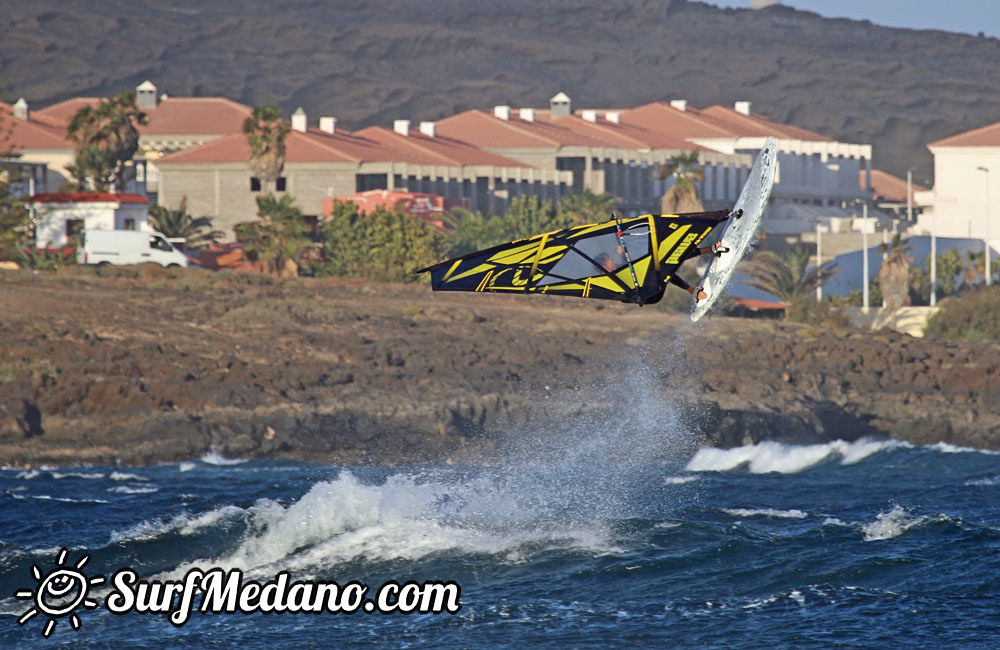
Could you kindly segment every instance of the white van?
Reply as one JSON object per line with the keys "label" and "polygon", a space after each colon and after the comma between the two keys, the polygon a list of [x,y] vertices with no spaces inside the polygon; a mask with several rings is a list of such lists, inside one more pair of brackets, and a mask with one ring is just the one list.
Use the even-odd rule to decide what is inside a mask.
{"label": "white van", "polygon": [[122,265],[152,262],[165,266],[189,266],[189,260],[184,254],[173,247],[162,233],[125,230],[98,230],[84,229],[80,235],[80,245],[77,251],[77,263],[82,264],[101,264],[106,263]]}

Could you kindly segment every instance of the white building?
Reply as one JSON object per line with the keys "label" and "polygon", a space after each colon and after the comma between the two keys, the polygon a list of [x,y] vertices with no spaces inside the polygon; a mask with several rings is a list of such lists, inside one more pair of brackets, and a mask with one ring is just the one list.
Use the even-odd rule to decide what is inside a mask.
{"label": "white building", "polygon": [[137,194],[91,193],[60,193],[38,194],[29,199],[35,226],[35,248],[59,248],[69,243],[69,238],[83,229],[153,231],[148,222],[149,200],[145,196]]}
{"label": "white building", "polygon": [[931,207],[919,217],[916,229],[917,233],[933,233],[940,237],[983,239],[989,238],[994,250],[1000,240],[1000,122],[932,142],[928,146],[934,157],[935,185],[931,191],[916,193],[918,201],[925,202]]}

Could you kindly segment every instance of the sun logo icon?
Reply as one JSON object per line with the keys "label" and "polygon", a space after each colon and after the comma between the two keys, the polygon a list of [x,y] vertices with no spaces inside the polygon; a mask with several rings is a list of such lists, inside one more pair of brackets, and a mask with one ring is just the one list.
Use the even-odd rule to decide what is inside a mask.
{"label": "sun logo icon", "polygon": [[32,565],[32,573],[38,584],[35,590],[21,590],[15,593],[16,598],[24,600],[34,600],[34,605],[17,620],[22,626],[41,612],[49,617],[43,631],[43,637],[49,637],[60,618],[69,615],[71,625],[75,630],[80,628],[80,620],[74,612],[80,605],[90,609],[96,608],[98,603],[86,597],[91,586],[104,582],[104,576],[87,577],[81,570],[89,560],[89,555],[83,555],[74,567],[66,568],[65,564],[69,549],[63,548],[57,557],[56,568],[44,575],[37,565]]}

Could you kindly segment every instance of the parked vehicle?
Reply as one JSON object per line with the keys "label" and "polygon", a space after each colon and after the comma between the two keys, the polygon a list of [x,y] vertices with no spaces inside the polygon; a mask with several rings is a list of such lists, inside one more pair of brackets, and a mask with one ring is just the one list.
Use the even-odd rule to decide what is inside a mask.
{"label": "parked vehicle", "polygon": [[174,248],[163,234],[156,232],[149,232],[125,230],[86,230],[81,231],[79,247],[77,251],[77,263],[82,264],[109,264],[122,265],[152,262],[167,266],[189,266],[189,261],[186,255]]}

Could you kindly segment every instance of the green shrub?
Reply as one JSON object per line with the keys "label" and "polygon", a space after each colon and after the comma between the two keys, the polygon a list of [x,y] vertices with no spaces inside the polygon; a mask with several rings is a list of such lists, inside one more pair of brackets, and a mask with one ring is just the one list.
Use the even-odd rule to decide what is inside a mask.
{"label": "green shrub", "polygon": [[941,309],[929,320],[925,333],[951,339],[977,341],[1000,341],[1000,286],[983,286],[958,296],[946,298],[939,303]]}

